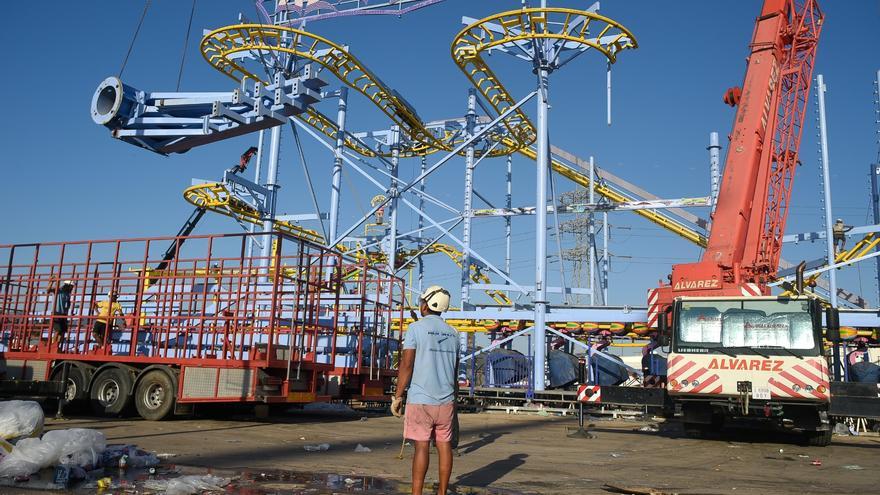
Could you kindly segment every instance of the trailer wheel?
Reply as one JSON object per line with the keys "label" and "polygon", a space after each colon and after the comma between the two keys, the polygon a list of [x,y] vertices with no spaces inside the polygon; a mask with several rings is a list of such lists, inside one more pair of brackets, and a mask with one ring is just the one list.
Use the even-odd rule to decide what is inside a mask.
{"label": "trailer wheel", "polygon": [[131,399],[132,382],[129,373],[119,368],[108,368],[100,373],[93,381],[90,390],[91,405],[94,412],[99,415],[116,416],[121,414],[130,403]]}
{"label": "trailer wheel", "polygon": [[135,405],[140,416],[147,420],[158,421],[166,418],[172,411],[176,395],[172,379],[163,371],[156,369],[148,372],[139,380],[135,394]]}
{"label": "trailer wheel", "polygon": [[[86,378],[83,370],[79,367],[71,364],[69,371],[67,385],[65,392],[65,401],[68,405],[72,405],[87,399],[86,390]],[[57,370],[52,373],[52,381],[61,381],[62,371],[60,365]]]}
{"label": "trailer wheel", "polygon": [[832,431],[829,427],[829,429],[821,431],[811,431],[805,433],[808,446],[826,447],[831,444],[832,438]]}

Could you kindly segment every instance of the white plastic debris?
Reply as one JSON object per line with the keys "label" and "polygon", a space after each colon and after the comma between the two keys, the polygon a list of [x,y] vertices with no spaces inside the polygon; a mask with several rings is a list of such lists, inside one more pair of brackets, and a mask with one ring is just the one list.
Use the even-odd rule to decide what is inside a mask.
{"label": "white plastic debris", "polygon": [[11,441],[13,444],[20,438],[39,436],[42,432],[44,423],[44,414],[41,407],[38,403],[31,401],[11,400],[9,401],[0,402],[0,438]]}
{"label": "white plastic debris", "polygon": [[305,450],[310,452],[325,451],[329,450],[330,446],[330,445],[326,443],[321,443],[323,444],[311,445],[305,445],[304,448]]}
{"label": "white plastic debris", "polygon": [[75,429],[49,431],[40,438],[26,438],[19,441],[9,454],[0,459],[0,477],[17,476],[27,476],[52,465],[61,464],[83,467],[89,467],[97,465],[106,446],[106,440],[103,433],[95,430],[73,428]]}
{"label": "white plastic debris", "polygon": [[851,465],[843,465],[842,468],[848,470],[861,470],[865,469],[865,468],[859,465],[853,465],[855,464]]}
{"label": "white plastic debris", "polygon": [[643,432],[659,432],[659,428],[657,426],[653,425],[647,425],[639,428],[638,431]]}
{"label": "white plastic debris", "polygon": [[149,480],[145,482],[144,487],[150,490],[163,492],[167,495],[191,495],[201,493],[205,491],[221,491],[231,482],[227,479],[211,475],[189,475],[171,479]]}
{"label": "white plastic debris", "polygon": [[359,453],[367,453],[371,452],[371,449],[360,444],[359,444],[355,447],[354,452]]}

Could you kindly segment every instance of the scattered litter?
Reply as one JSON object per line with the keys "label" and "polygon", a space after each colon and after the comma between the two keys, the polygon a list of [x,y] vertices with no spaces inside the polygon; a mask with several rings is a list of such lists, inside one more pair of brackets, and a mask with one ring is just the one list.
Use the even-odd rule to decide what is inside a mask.
{"label": "scattered litter", "polygon": [[801,458],[809,458],[809,456],[804,454],[798,454],[798,457]]}
{"label": "scattered litter", "polygon": [[780,448],[779,451],[779,453],[784,453],[784,449]]}
{"label": "scattered litter", "polygon": [[851,435],[851,432],[847,425],[843,423],[835,423],[833,430],[833,435],[847,436]]}
{"label": "scattered litter", "polygon": [[82,467],[92,467],[98,465],[101,456],[106,447],[106,440],[103,433],[95,430],[72,428],[74,429],[48,431],[40,438],[26,438],[17,442],[11,452],[0,460],[0,477],[28,476],[42,469],[58,464],[63,464]]}
{"label": "scattered litter", "polygon": [[364,416],[360,418],[361,423],[362,422],[364,422],[368,421],[368,417]]}
{"label": "scattered litter", "polygon": [[[121,468],[128,467],[140,468],[144,467],[157,466],[160,462],[160,457],[155,454],[141,450],[133,445],[109,445],[101,456],[101,465],[108,467],[117,466]],[[171,454],[164,454],[168,456],[174,456]]]}
{"label": "scattered litter", "polygon": [[345,478],[344,482],[345,482],[346,485],[351,485],[356,483],[356,480],[355,480],[351,478]]}
{"label": "scattered litter", "polygon": [[354,452],[361,453],[367,453],[371,452],[371,449],[360,444],[359,444],[355,447]]}
{"label": "scattered litter", "polygon": [[817,459],[814,459],[811,463],[811,465],[816,466],[822,466],[822,464],[821,460]]}
{"label": "scattered litter", "polygon": [[305,445],[304,448],[305,450],[310,452],[325,451],[329,450],[330,446],[330,445],[326,443],[321,443],[323,444],[313,445]]}
{"label": "scattered litter", "polygon": [[0,438],[7,440],[14,444],[18,439],[29,437],[37,437],[42,433],[44,421],[44,414],[40,405],[33,401],[10,400],[11,401],[0,402]]}
{"label": "scattered litter", "polygon": [[97,479],[96,485],[99,490],[104,490],[110,488],[112,484],[112,479],[108,477],[106,477],[98,480]]}
{"label": "scattered litter", "polygon": [[305,436],[301,436],[299,439],[305,441],[306,439],[306,437]]}
{"label": "scattered litter", "polygon": [[160,454],[156,454],[156,457],[160,459],[167,459],[172,458],[177,456],[177,454],[171,453],[158,453]]}
{"label": "scattered litter", "polygon": [[659,432],[659,427],[655,425],[647,425],[645,426],[640,427],[642,428],[638,428],[638,431],[643,432]]}
{"label": "scattered litter", "polygon": [[146,489],[163,492],[167,495],[191,495],[208,491],[223,491],[224,487],[229,484],[230,480],[212,475],[189,475],[165,480],[148,480],[143,484]]}
{"label": "scattered litter", "polygon": [[858,465],[843,465],[842,467],[843,469],[852,470],[863,470],[864,468]]}
{"label": "scattered litter", "polygon": [[610,453],[611,457],[616,458],[623,456],[621,455],[623,454],[615,453]]}

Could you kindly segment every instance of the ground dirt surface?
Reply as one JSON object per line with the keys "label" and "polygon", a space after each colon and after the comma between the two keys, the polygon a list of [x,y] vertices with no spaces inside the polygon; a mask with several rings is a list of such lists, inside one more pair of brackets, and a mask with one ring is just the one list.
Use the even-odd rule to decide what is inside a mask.
{"label": "ground dirt surface", "polygon": [[[823,448],[797,445],[797,437],[738,431],[726,432],[714,439],[702,440],[686,438],[677,426],[660,424],[660,432],[638,431],[652,421],[593,420],[596,439],[569,438],[567,429],[578,425],[574,417],[482,413],[461,415],[460,456],[456,458],[451,482],[463,486],[501,488],[523,493],[560,494],[608,493],[606,485],[666,493],[695,494],[783,494],[878,493],[876,473],[880,472],[880,437],[835,437],[831,446]],[[382,415],[319,413],[275,413],[263,420],[241,411],[220,410],[208,417],[151,422],[135,418],[113,419],[78,418],[48,421],[47,429],[79,427],[103,430],[109,443],[128,443],[156,453],[174,454],[174,464],[227,469],[276,469],[306,472],[366,475],[401,481],[409,479],[413,447],[406,447],[404,460],[397,459],[401,444],[402,420]],[[308,452],[303,447],[323,443],[331,444],[328,451]],[[436,480],[436,455],[432,455],[429,480]],[[370,448],[371,452],[354,452],[358,444]]]}

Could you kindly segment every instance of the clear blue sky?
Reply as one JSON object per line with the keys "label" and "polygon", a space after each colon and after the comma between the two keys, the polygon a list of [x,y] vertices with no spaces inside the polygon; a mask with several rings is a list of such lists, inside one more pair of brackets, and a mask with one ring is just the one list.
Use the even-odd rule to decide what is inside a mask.
{"label": "clear blue sky", "polygon": [[[104,77],[117,74],[144,3],[139,1],[98,0],[87,2],[17,2],[7,5],[9,21],[1,36],[7,47],[0,86],[6,96],[2,135],[4,170],[0,243],[172,235],[190,211],[180,194],[193,177],[218,178],[256,138],[239,138],[166,158],[111,139],[107,130],[92,123],[88,111],[93,90]],[[602,13],[620,21],[635,33],[641,48],[622,55],[614,73],[614,126],[604,124],[604,66],[594,54],[582,57],[551,78],[551,141],[583,157],[594,155],[599,164],[663,197],[704,196],[708,190],[707,133],[715,130],[726,136],[734,113],[720,101],[725,88],[741,84],[747,48],[761,1],[689,1],[667,2],[610,0],[602,3]],[[520,1],[448,1],[405,17],[359,17],[312,23],[309,29],[345,45],[387,83],[403,94],[426,120],[460,116],[465,112],[467,81],[450,60],[449,43],[461,27],[460,16],[481,17],[500,10],[519,8]],[[878,157],[872,83],[880,64],[877,1],[824,1],[826,19],[816,71],[826,76],[834,210],[850,224],[866,224],[869,212],[868,165]],[[645,290],[668,273],[670,264],[697,259],[698,249],[629,213],[612,214],[611,303],[643,305]],[[122,79],[142,90],[174,90],[190,1],[154,0]],[[239,11],[251,20],[256,17],[251,0],[199,1],[186,53],[182,90],[230,90],[234,84],[204,63],[197,49],[202,30],[236,22]],[[811,97],[788,232],[815,230],[821,226],[814,103]],[[282,154],[280,210],[289,213],[311,211],[293,143],[287,132]],[[515,220],[514,275],[524,283],[532,283],[533,217]],[[454,205],[462,205],[463,161],[455,159],[429,183],[434,194]],[[515,95],[525,95],[534,81],[529,67],[496,55],[490,61]],[[500,265],[503,255],[500,221],[478,219],[474,246]],[[348,173],[342,222],[360,217],[375,189]],[[495,202],[503,201],[503,159],[485,162],[477,171],[477,189]],[[331,156],[309,141],[303,148],[325,206]],[[516,206],[534,205],[534,165],[518,158],[514,165]],[[876,303],[873,265],[841,271],[842,286],[865,293]],[[359,131],[388,125],[361,99],[352,102],[351,126]],[[458,276],[451,262],[435,259],[428,262],[429,280],[457,287]],[[822,245],[788,246],[783,255],[793,261],[821,257]],[[208,217],[198,232],[234,232],[240,227],[225,217]],[[406,160],[402,168],[404,178],[415,176],[418,160]],[[591,2],[551,1],[550,5],[583,8]],[[416,223],[409,211],[401,217],[402,229]],[[551,265],[551,283],[558,283],[558,267]],[[573,187],[559,178],[559,191]]]}

